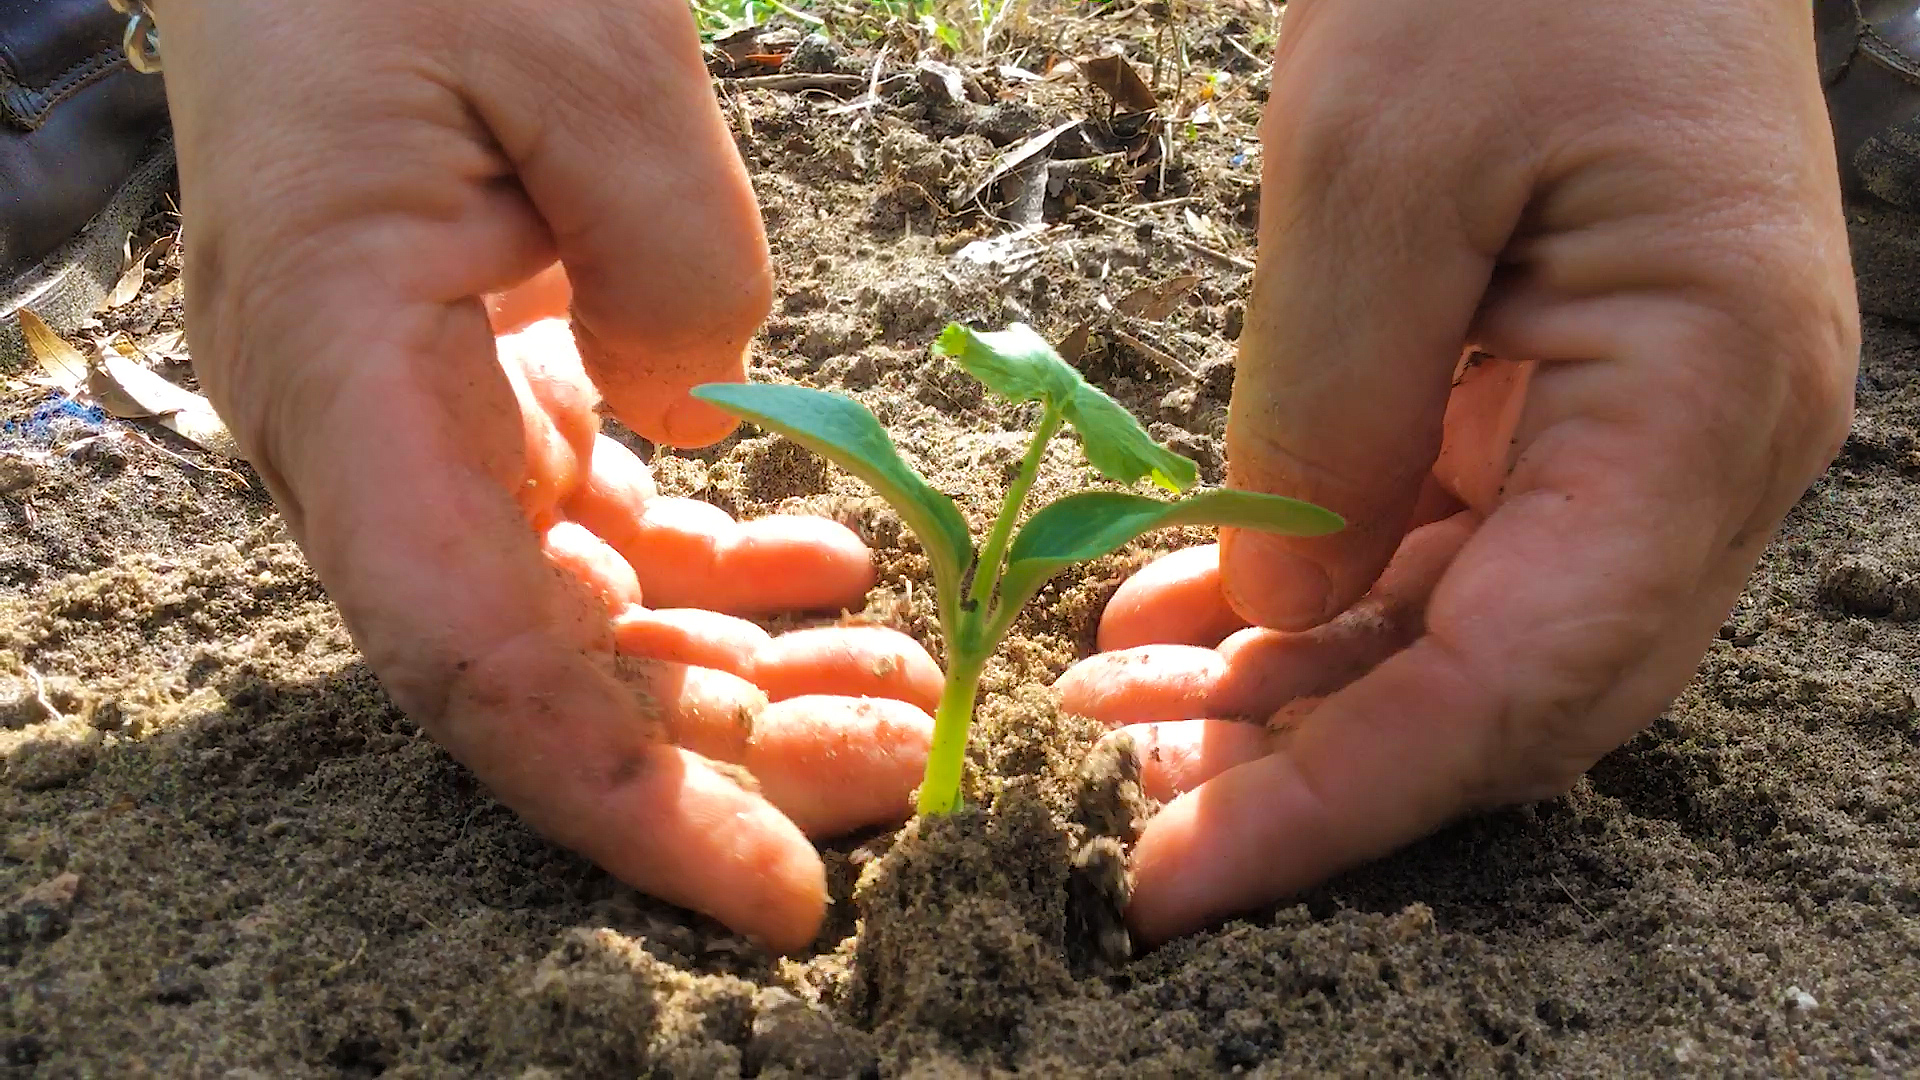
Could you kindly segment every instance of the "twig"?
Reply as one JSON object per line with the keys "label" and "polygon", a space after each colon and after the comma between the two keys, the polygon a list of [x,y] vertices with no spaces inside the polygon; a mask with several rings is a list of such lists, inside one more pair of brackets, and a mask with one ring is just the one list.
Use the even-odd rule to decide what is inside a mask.
{"label": "twig", "polygon": [[44,711],[51,720],[63,722],[68,718],[51,701],[46,692],[44,680],[35,668],[29,666],[25,669],[33,688],[33,699]]}
{"label": "twig", "polygon": [[781,13],[802,23],[815,26],[826,26],[826,21],[821,17],[797,10],[780,0],[767,0],[770,6]]}
{"label": "twig", "polygon": [[1198,196],[1182,196],[1129,206],[1125,209],[1136,212],[1147,212],[1167,208],[1187,205],[1198,201]]}
{"label": "twig", "polygon": [[1222,35],[1222,40],[1231,47],[1256,64],[1265,66],[1268,62],[1251,51],[1236,39],[1229,35]]}
{"label": "twig", "polygon": [[832,73],[785,73],[768,75],[721,79],[724,85],[731,87],[793,91],[815,90],[826,91],[840,91],[858,88],[867,84],[867,76]]}
{"label": "twig", "polygon": [[1599,928],[1603,935],[1610,938],[1611,934],[1607,927],[1583,904],[1561,880],[1556,872],[1550,872],[1550,877],[1562,890],[1569,900],[1588,920]]}
{"label": "twig", "polygon": [[1113,336],[1172,371],[1189,379],[1198,380],[1198,374],[1170,354],[1123,329],[1117,318],[1106,328]]}
{"label": "twig", "polygon": [[[1170,233],[1169,238],[1195,251],[1242,270],[1252,272],[1255,268],[1254,263],[1243,258],[1218,250],[1199,241],[1176,233]],[[1107,222],[1129,228],[1135,227],[1138,223],[1101,212],[1090,207],[1077,207],[1075,212],[1085,214]]]}

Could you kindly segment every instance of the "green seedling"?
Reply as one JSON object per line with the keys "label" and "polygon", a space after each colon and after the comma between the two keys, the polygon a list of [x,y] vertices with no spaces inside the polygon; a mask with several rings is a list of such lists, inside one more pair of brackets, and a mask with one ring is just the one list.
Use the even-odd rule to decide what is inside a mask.
{"label": "green seedling", "polygon": [[[967,737],[982,669],[1025,605],[1049,579],[1068,566],[1104,556],[1151,529],[1187,525],[1222,525],[1304,536],[1326,535],[1343,527],[1342,519],[1326,509],[1294,499],[1229,489],[1189,492],[1199,473],[1193,461],[1155,442],[1135,418],[1111,397],[1089,383],[1031,328],[1018,323],[1001,332],[977,332],[954,323],[940,335],[932,351],[955,362],[1005,400],[1040,403],[1039,422],[1000,509],[977,553],[967,522],[952,499],[930,486],[900,455],[880,423],[864,406],[842,395],[789,385],[706,383],[692,393],[729,413],[795,440],[862,479],[891,504],[918,538],[933,568],[947,661],[945,690],[937,707],[933,740],[917,803],[920,814],[945,814],[958,808]],[[1149,480],[1178,498],[1158,498],[1117,490],[1086,491],[1061,498],[1018,520],[1050,442],[1063,426],[1077,431],[1085,457],[1106,478],[1123,486]]]}

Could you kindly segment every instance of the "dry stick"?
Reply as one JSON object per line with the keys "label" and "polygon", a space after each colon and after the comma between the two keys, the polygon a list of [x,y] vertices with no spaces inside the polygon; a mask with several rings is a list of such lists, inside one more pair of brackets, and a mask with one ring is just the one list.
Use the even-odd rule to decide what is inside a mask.
{"label": "dry stick", "polygon": [[1123,329],[1116,318],[1110,324],[1107,329],[1113,336],[1172,371],[1189,379],[1198,380],[1200,376],[1194,371],[1169,353],[1147,342]]}
{"label": "dry stick", "polygon": [[853,89],[865,86],[868,81],[866,76],[831,73],[792,73],[724,79],[720,81],[727,86],[754,89],[786,90],[791,91],[811,90],[832,91]]}
{"label": "dry stick", "polygon": [[1147,212],[1155,210],[1187,205],[1198,201],[1198,196],[1182,196],[1129,206],[1127,209],[1136,212]]}
{"label": "dry stick", "polygon": [[1222,39],[1230,46],[1255,63],[1261,65],[1265,65],[1269,62],[1262,59],[1233,37],[1224,34]]}
{"label": "dry stick", "polygon": [[[1175,241],[1195,251],[1242,270],[1252,272],[1255,268],[1254,263],[1243,258],[1218,250],[1199,241],[1173,232],[1169,237]],[[1076,213],[1083,213],[1107,222],[1129,228],[1135,227],[1138,223],[1083,206],[1076,208]]]}
{"label": "dry stick", "polygon": [[51,701],[47,694],[43,678],[34,667],[29,666],[25,669],[31,683],[33,691],[33,699],[44,711],[50,720],[63,722],[68,718]]}

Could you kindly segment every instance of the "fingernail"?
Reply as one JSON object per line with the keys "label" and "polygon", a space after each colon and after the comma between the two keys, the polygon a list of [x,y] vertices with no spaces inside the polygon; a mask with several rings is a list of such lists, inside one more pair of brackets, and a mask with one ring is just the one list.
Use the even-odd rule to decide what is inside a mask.
{"label": "fingernail", "polygon": [[1329,576],[1319,563],[1292,550],[1282,538],[1260,532],[1237,532],[1225,541],[1222,554],[1223,589],[1230,604],[1241,616],[1258,625],[1285,630],[1300,630],[1317,626],[1327,618],[1332,587]]}

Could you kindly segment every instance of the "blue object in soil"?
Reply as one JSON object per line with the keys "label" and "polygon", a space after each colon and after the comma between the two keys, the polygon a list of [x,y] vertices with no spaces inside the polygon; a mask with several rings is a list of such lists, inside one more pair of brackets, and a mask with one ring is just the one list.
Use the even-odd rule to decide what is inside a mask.
{"label": "blue object in soil", "polygon": [[2,429],[7,433],[42,442],[51,438],[54,424],[62,420],[78,423],[93,431],[100,431],[105,427],[106,415],[98,406],[81,404],[70,396],[54,395],[39,404],[25,420],[9,420]]}

